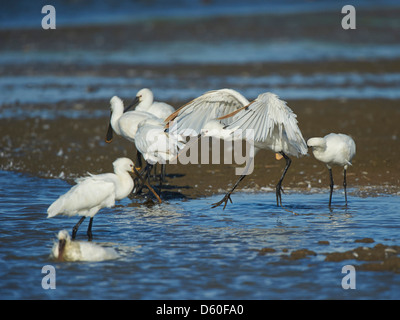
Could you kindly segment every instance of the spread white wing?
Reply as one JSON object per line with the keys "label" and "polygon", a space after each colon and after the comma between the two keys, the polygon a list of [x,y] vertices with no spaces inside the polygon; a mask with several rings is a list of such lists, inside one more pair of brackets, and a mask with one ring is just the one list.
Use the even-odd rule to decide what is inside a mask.
{"label": "spread white wing", "polygon": [[[204,125],[211,120],[216,119],[233,112],[249,104],[249,101],[237,91],[230,89],[221,89],[208,92],[184,105],[164,120],[166,121],[167,127],[179,134],[190,135],[195,135],[199,134]],[[233,118],[228,118],[220,121],[225,124],[228,124],[232,122]]]}
{"label": "spread white wing", "polygon": [[[307,147],[301,132],[298,126],[297,117],[295,113],[287,106],[285,101],[279,99],[277,95],[268,92],[259,95],[255,100],[248,105],[237,112],[231,113],[232,122],[225,129],[241,129],[243,132],[249,129],[253,132],[255,145],[261,148],[268,148],[276,152],[282,151],[289,155],[299,156],[307,153]],[[222,118],[230,118],[229,114]]]}

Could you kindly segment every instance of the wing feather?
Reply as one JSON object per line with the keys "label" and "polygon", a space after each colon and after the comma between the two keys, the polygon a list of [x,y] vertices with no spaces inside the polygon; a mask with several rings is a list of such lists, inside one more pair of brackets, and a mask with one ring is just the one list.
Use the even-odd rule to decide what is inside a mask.
{"label": "wing feather", "polygon": [[[115,203],[115,184],[106,177],[99,177],[104,175],[93,176],[94,175],[80,180],[79,183],[74,186],[66,193],[58,198],[48,209],[48,217],[52,217],[60,214],[67,215],[76,215],[93,216],[99,209],[106,207],[112,207]],[[105,176],[109,174],[104,174]]]}
{"label": "wing feather", "polygon": [[[222,89],[207,92],[201,96],[193,100],[181,107],[168,117],[165,119],[167,129],[173,127],[176,129],[178,134],[187,133],[191,130],[193,135],[197,135],[208,121],[216,119],[235,111],[249,104],[249,101],[237,91],[230,89]],[[220,122],[225,124],[229,124],[233,120],[229,118]]]}
{"label": "wing feather", "polygon": [[269,148],[276,152],[284,151],[287,154],[297,156],[307,154],[307,147],[298,125],[296,114],[287,106],[285,101],[279,99],[277,95],[268,92],[259,95],[253,102],[236,113],[229,114],[224,117],[225,119],[230,117],[234,120],[225,128],[230,129],[238,128],[244,131],[249,129],[254,130],[254,141],[264,148]]}

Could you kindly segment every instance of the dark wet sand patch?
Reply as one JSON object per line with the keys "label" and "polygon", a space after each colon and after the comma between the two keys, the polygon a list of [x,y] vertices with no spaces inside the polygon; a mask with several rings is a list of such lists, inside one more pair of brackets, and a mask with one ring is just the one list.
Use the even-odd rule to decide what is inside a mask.
{"label": "dark wet sand patch", "polygon": [[[98,118],[73,119],[67,118],[45,119],[0,119],[0,169],[24,172],[42,177],[53,178],[72,179],[90,172],[95,173],[112,171],[112,163],[117,157],[126,156],[135,160],[136,152],[134,145],[117,135],[109,145],[104,141],[109,118]],[[306,140],[313,136],[323,136],[331,132],[339,132],[349,134],[355,139],[357,146],[357,153],[348,172],[348,187],[354,189],[357,195],[372,195],[380,193],[395,194],[400,191],[400,164],[397,160],[400,131],[396,119],[400,119],[400,109],[396,100],[334,100],[314,101],[308,100],[288,101],[288,105],[297,113],[300,127]],[[184,165],[179,163],[175,165],[167,165],[167,178],[163,188],[165,192],[179,192],[187,197],[194,198],[223,192],[233,185],[238,178],[235,174],[236,165],[212,164],[192,164]],[[326,188],[328,194],[329,184],[328,169],[311,155],[299,159],[294,158],[283,185],[286,190],[298,190],[307,192],[312,188]],[[261,191],[269,188],[274,189],[284,167],[284,162],[275,160],[273,152],[263,150],[256,155],[254,172],[243,180],[238,189],[249,189]],[[107,102],[81,102],[88,111],[101,107],[108,109]],[[342,189],[342,168],[334,168],[334,180],[338,189]],[[60,103],[57,107],[65,107],[65,103]]]}
{"label": "dark wet sand patch", "polygon": [[372,247],[363,246],[342,252],[332,252],[316,253],[315,251],[305,248],[293,250],[287,249],[281,250],[277,250],[271,247],[267,247],[257,250],[259,255],[267,257],[276,254],[280,255],[280,259],[286,261],[293,261],[301,259],[310,259],[317,256],[325,256],[324,261],[327,262],[339,262],[348,261],[348,263],[354,264],[357,270],[372,271],[385,271],[397,273],[400,273],[400,246],[399,246],[379,243]]}

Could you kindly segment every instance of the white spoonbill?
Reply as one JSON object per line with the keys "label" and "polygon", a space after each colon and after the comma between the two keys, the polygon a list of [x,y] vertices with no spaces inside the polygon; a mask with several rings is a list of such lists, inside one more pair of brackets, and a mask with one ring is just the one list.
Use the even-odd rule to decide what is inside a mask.
{"label": "white spoonbill", "polygon": [[[113,140],[113,132],[121,136],[129,141],[134,142],[137,129],[139,124],[142,120],[149,119],[153,119],[157,120],[158,118],[154,115],[144,111],[128,111],[132,104],[124,109],[124,104],[122,100],[117,96],[113,96],[110,100],[110,107],[111,111],[110,120],[106,137],[106,142],[109,143]],[[139,153],[137,155],[137,163],[140,168],[141,166],[141,157]]]}
{"label": "white spoonbill", "polygon": [[148,112],[163,120],[175,111],[174,107],[166,103],[162,102],[154,101],[154,96],[151,90],[147,88],[142,88],[144,89],[139,90],[134,100],[130,106],[136,106],[135,109],[137,111],[143,111]]}
{"label": "white spoonbill", "polygon": [[60,230],[57,235],[58,242],[53,245],[51,252],[51,256],[55,259],[59,261],[102,261],[107,260],[116,259],[120,256],[113,248],[100,246],[100,245],[89,242],[76,241],[72,241],[68,231],[64,230]]}
{"label": "white spoonbill", "polygon": [[152,165],[159,163],[164,164],[176,157],[179,150],[183,148],[186,140],[181,136],[165,130],[163,120],[146,119],[139,123],[135,141],[135,146],[141,153],[147,162]]}
{"label": "white spoonbill", "polygon": [[[161,120],[165,119],[172,114],[176,110],[172,106],[166,103],[162,102],[154,101],[154,96],[152,91],[147,88],[143,88],[137,92],[135,99],[132,103],[128,108],[132,106],[136,106],[135,111],[147,112],[155,116]],[[165,164],[161,164],[161,182],[164,178],[165,172]]]}
{"label": "white spoonbill", "polygon": [[[204,97],[198,99],[198,103],[188,105],[192,110],[178,109],[179,114],[174,118],[168,119],[177,121],[177,124],[179,133],[183,129],[188,129],[192,124],[202,129],[202,134],[206,136],[213,136],[222,139],[231,139],[232,134],[239,129],[243,132],[250,129],[254,134],[253,138],[244,138],[249,142],[254,144],[254,150],[255,154],[262,149],[268,149],[280,154],[287,161],[282,175],[276,186],[276,192],[277,206],[282,205],[281,193],[283,180],[291,163],[290,155],[298,157],[307,154],[307,147],[298,125],[296,114],[287,106],[285,101],[280,100],[277,95],[268,92],[259,95],[255,100],[250,103],[242,96],[234,90],[226,89],[210,92],[213,102],[207,101],[202,101]],[[213,204],[213,208],[218,206],[224,203],[224,208],[226,207],[228,200],[232,202],[230,195],[247,174],[243,174],[238,180],[233,187],[224,197],[221,201]],[[204,119],[197,121],[190,116],[193,114],[204,114]],[[224,110],[230,109],[230,113],[223,115]],[[184,128],[180,128],[179,123],[183,123]],[[206,112],[200,110],[205,106]],[[215,119],[215,115],[220,116]]]}
{"label": "white spoonbill", "polygon": [[318,137],[311,138],[307,141],[307,145],[312,148],[312,151],[316,159],[326,164],[329,171],[330,181],[330,191],[329,206],[331,206],[334,183],[332,173],[332,166],[336,165],[344,167],[344,178],[343,183],[345,195],[345,201],[347,206],[347,190],[346,173],[347,169],[356,153],[356,146],[354,140],[350,136],[343,134],[331,133],[322,138]]}
{"label": "white spoonbill", "polygon": [[129,173],[134,171],[134,164],[129,158],[119,158],[113,162],[114,173],[107,173],[96,175],[90,175],[76,180],[77,184],[71,188],[68,192],[61,196],[54,202],[50,206],[47,211],[49,218],[59,215],[75,216],[76,215],[83,216],[73,228],[72,239],[75,239],[76,234],[79,227],[86,217],[91,217],[87,231],[89,241],[92,241],[92,228],[93,218],[101,208],[114,206],[116,200],[120,200],[128,196],[133,189],[134,183]]}
{"label": "white spoonbill", "polygon": [[[157,163],[164,165],[173,159],[177,157],[179,150],[183,148],[186,141],[183,137],[172,132],[166,132],[164,122],[160,119],[156,120],[152,119],[146,119],[139,123],[136,135],[135,142],[136,149],[142,154],[147,163],[146,170],[146,178],[148,176],[151,169]],[[161,176],[160,183],[162,178]]]}

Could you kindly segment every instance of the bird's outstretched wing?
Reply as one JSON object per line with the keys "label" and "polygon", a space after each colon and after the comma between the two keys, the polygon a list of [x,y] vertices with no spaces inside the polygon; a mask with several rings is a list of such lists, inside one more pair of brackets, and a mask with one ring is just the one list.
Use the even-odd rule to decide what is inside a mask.
{"label": "bird's outstretched wing", "polygon": [[225,119],[232,118],[233,120],[225,129],[241,129],[243,132],[249,129],[253,130],[254,138],[254,142],[269,144],[271,149],[276,152],[282,151],[297,156],[307,154],[307,147],[301,132],[299,128],[296,114],[287,106],[285,101],[279,99],[277,95],[268,92],[259,95],[256,99],[246,106],[237,111],[220,118]]}
{"label": "bird's outstretched wing", "polygon": [[[249,104],[249,101],[237,91],[230,89],[221,89],[219,90],[210,91],[191,101],[181,107],[164,120],[167,129],[174,130],[179,134],[192,135],[197,135],[208,121],[218,118],[235,111]],[[232,122],[232,119],[229,118],[221,122],[225,124]]]}

